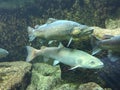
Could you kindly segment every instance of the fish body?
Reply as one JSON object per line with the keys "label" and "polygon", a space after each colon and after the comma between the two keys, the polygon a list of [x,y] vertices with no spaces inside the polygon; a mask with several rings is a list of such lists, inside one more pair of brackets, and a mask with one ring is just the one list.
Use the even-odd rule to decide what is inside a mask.
{"label": "fish body", "polygon": [[0,58],[6,57],[9,53],[8,51],[2,48],[0,48]]}
{"label": "fish body", "polygon": [[42,48],[39,50],[38,50],[32,47],[28,46],[27,47],[28,55],[26,59],[27,62],[29,62],[37,56],[41,55],[42,56],[46,58],[50,58],[55,60],[53,65],[55,65],[59,63],[59,62],[63,63],[72,67],[71,69],[74,69],[79,67],[84,68],[95,69],[102,68],[104,65],[99,59],[83,51],[79,50],[66,48],[61,45],[62,46],[56,47],[46,47]]}
{"label": "fish body", "polygon": [[[108,50],[108,57],[111,59],[111,61],[116,61],[117,59],[120,59],[120,56],[119,55],[120,55],[120,35],[117,35],[117,36],[112,36],[110,35],[111,36],[108,35],[104,37],[107,37],[107,39],[104,39],[104,40],[96,40],[95,39],[92,42],[96,43],[96,45],[94,45],[95,46],[95,49],[93,49],[93,55],[99,52],[99,51],[101,51],[101,50]],[[109,36],[109,37],[108,36]],[[113,55],[114,54],[114,55]]]}
{"label": "fish body", "polygon": [[[114,52],[120,52],[119,48],[120,48],[120,35],[117,35],[117,36],[113,36],[114,37],[110,36],[111,37],[103,40],[98,40],[98,39],[96,39],[96,37],[93,37],[95,39],[92,41],[92,43],[95,43],[94,46],[96,46],[97,48],[100,48],[105,50],[110,50]],[[95,45],[96,44],[96,45]]]}
{"label": "fish body", "polygon": [[80,24],[76,22],[67,20],[58,20],[50,18],[49,18],[47,22],[45,24],[38,26],[40,25],[35,26],[35,28],[28,27],[29,41],[33,41],[36,37],[38,37],[42,39],[49,40],[56,40],[60,41],[61,40],[70,40],[70,38],[79,37],[84,35],[88,35],[92,34],[93,30],[94,29],[85,25]]}
{"label": "fish body", "polygon": [[110,39],[101,40],[98,44],[100,47],[100,48],[104,49],[111,50],[114,52],[120,52],[119,48],[120,50],[120,36],[113,36],[115,37],[111,37]]}

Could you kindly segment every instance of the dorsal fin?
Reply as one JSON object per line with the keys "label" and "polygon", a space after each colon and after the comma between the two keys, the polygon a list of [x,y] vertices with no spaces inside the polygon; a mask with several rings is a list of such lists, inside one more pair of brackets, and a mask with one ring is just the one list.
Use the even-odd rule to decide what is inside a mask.
{"label": "dorsal fin", "polygon": [[40,24],[39,26],[38,24],[33,27],[36,29],[40,26]]}
{"label": "dorsal fin", "polygon": [[57,20],[58,19],[50,18],[49,18],[46,23],[49,24]]}

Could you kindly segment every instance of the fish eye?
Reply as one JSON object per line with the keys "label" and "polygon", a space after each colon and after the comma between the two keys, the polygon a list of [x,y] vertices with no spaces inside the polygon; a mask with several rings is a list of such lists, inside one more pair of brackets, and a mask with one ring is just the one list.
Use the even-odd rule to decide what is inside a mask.
{"label": "fish eye", "polygon": [[95,64],[95,62],[93,61],[89,62],[92,64]]}

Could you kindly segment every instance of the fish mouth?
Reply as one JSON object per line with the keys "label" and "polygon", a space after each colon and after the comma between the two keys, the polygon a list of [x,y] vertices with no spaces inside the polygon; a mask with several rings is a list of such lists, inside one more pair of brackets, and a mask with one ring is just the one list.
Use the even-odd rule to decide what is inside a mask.
{"label": "fish mouth", "polygon": [[90,30],[89,30],[85,32],[85,35],[89,35],[92,34],[94,29]]}
{"label": "fish mouth", "polygon": [[99,69],[100,69],[104,67],[104,64],[100,64],[102,65],[99,65],[94,68]]}
{"label": "fish mouth", "polygon": [[90,28],[92,29],[83,30],[83,31],[79,36],[91,35],[93,33],[94,29]]}

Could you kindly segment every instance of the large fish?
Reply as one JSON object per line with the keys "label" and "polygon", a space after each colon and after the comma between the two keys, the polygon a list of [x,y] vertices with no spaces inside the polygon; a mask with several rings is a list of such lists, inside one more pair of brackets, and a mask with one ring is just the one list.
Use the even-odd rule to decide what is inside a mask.
{"label": "large fish", "polygon": [[0,48],[0,58],[6,57],[9,53],[8,51],[2,48]]}
{"label": "large fish", "polygon": [[72,38],[79,38],[80,36],[84,36],[89,35],[93,32],[93,28],[89,27],[85,25],[82,25],[78,23],[73,21],[63,20],[58,20],[51,18],[49,18],[46,23],[40,26],[38,25],[34,27],[36,28],[31,28],[30,26],[28,27],[29,41],[33,41],[36,37],[38,37],[42,39],[49,40],[49,41],[52,40],[59,40],[57,41],[65,40],[69,40],[69,42],[67,46],[69,46],[70,42],[71,44]]}
{"label": "large fish", "polygon": [[[57,47],[42,47],[40,48],[42,49],[38,50],[32,47],[28,46],[27,47],[28,55],[26,59],[27,62],[29,62],[36,57],[40,55],[44,57],[45,58],[50,58],[55,60],[53,64],[54,65],[58,64],[59,62],[63,63],[72,67],[71,70],[79,67],[81,68],[85,68],[94,69],[102,68],[104,65],[99,59],[83,51],[79,50],[66,48],[62,45],[61,44]],[[49,59],[45,59],[45,61],[47,60]]]}
{"label": "large fish", "polygon": [[104,35],[103,39],[105,40],[103,40],[95,39],[97,38],[93,36],[92,39],[92,43],[94,43],[94,45],[92,45],[96,48],[93,49],[93,55],[99,52],[103,49],[104,50],[108,50],[108,57],[109,57],[111,61],[117,61],[115,60],[120,59],[120,35],[115,36],[109,35]]}

